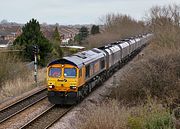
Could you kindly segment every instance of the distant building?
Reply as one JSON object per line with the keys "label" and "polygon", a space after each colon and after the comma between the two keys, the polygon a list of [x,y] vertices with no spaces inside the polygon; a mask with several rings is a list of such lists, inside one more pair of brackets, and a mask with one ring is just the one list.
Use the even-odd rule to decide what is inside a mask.
{"label": "distant building", "polygon": [[79,33],[79,30],[75,28],[65,27],[60,27],[60,32],[62,39],[70,39],[74,40],[75,35]]}
{"label": "distant building", "polygon": [[85,47],[81,46],[70,46],[62,45],[59,47],[66,48],[70,48],[77,49],[81,51],[85,50]]}
{"label": "distant building", "polygon": [[62,39],[61,44],[64,45],[68,45],[68,44],[70,40],[69,38],[65,39]]}
{"label": "distant building", "polygon": [[7,48],[13,44],[13,42],[9,40],[0,40],[0,48]]}
{"label": "distant building", "polygon": [[41,26],[41,30],[43,34],[47,39],[52,40],[53,38],[54,27],[52,26]]}
{"label": "distant building", "polygon": [[22,33],[21,28],[20,26],[16,26],[6,25],[7,26],[3,25],[0,25],[0,40],[9,40],[13,42],[18,36]]}
{"label": "distant building", "polygon": [[12,45],[14,40],[22,33],[21,28],[20,26],[5,25],[0,25],[0,48],[6,48],[11,45]]}
{"label": "distant building", "polygon": [[[66,44],[66,45],[68,44],[70,40],[74,40],[75,35],[78,34],[79,30],[75,28],[71,27],[64,26],[60,26],[58,30],[59,30],[59,33],[61,37],[62,43],[62,44]],[[54,39],[53,38],[53,35],[55,27],[56,26],[51,26],[52,25],[48,26],[41,26],[41,31],[43,32],[44,36],[50,40]]]}

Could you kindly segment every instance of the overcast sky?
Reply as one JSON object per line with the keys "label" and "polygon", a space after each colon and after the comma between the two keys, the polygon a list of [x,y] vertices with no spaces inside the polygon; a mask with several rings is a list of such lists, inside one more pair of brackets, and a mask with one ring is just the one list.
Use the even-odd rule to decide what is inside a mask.
{"label": "overcast sky", "polygon": [[152,6],[159,5],[177,4],[180,5],[180,0],[0,0],[1,7],[0,8],[0,21],[4,19],[8,20],[10,22],[26,23],[28,21],[32,18],[36,19],[41,23],[45,22],[49,24],[53,24],[57,23],[62,24],[98,24],[100,23],[99,18],[109,13],[115,13],[126,14],[131,16],[136,19],[141,20]]}

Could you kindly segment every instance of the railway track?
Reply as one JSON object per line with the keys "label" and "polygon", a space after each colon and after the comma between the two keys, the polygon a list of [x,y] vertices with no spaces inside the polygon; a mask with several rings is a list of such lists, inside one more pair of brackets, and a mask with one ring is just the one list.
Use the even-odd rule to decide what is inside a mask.
{"label": "railway track", "polygon": [[27,123],[21,127],[19,128],[22,129],[46,129],[50,127],[61,118],[70,111],[73,107],[74,106],[64,107],[65,106],[61,107],[56,105],[53,105],[51,106],[43,112]]}
{"label": "railway track", "polygon": [[14,116],[19,113],[31,106],[35,104],[43,99],[47,97],[47,93],[46,88],[43,88],[39,90],[34,93],[31,94],[13,103],[12,103],[9,105],[1,109],[0,110],[0,124]]}

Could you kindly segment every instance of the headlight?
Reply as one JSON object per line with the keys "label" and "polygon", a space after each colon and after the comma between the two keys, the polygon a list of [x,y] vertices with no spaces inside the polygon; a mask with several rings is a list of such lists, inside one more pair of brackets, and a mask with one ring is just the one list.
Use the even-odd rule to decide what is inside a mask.
{"label": "headlight", "polygon": [[50,85],[48,86],[50,89],[54,88],[54,85]]}
{"label": "headlight", "polygon": [[70,86],[70,89],[76,90],[77,87],[75,86]]}

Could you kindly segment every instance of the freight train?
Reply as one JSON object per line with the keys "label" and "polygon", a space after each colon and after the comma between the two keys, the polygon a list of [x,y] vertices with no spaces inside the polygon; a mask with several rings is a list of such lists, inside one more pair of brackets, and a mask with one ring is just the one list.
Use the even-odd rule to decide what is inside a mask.
{"label": "freight train", "polygon": [[89,93],[90,93],[95,86],[102,83],[110,76],[116,71],[126,62],[139,52],[149,41],[152,38],[153,34],[145,34],[137,36],[118,41],[109,44],[98,48],[94,48],[90,50],[79,52],[70,56],[64,57],[60,59],[55,60],[49,63],[47,67],[47,77],[48,95],[48,99],[51,103],[56,104],[73,104],[77,103],[85,97]]}

